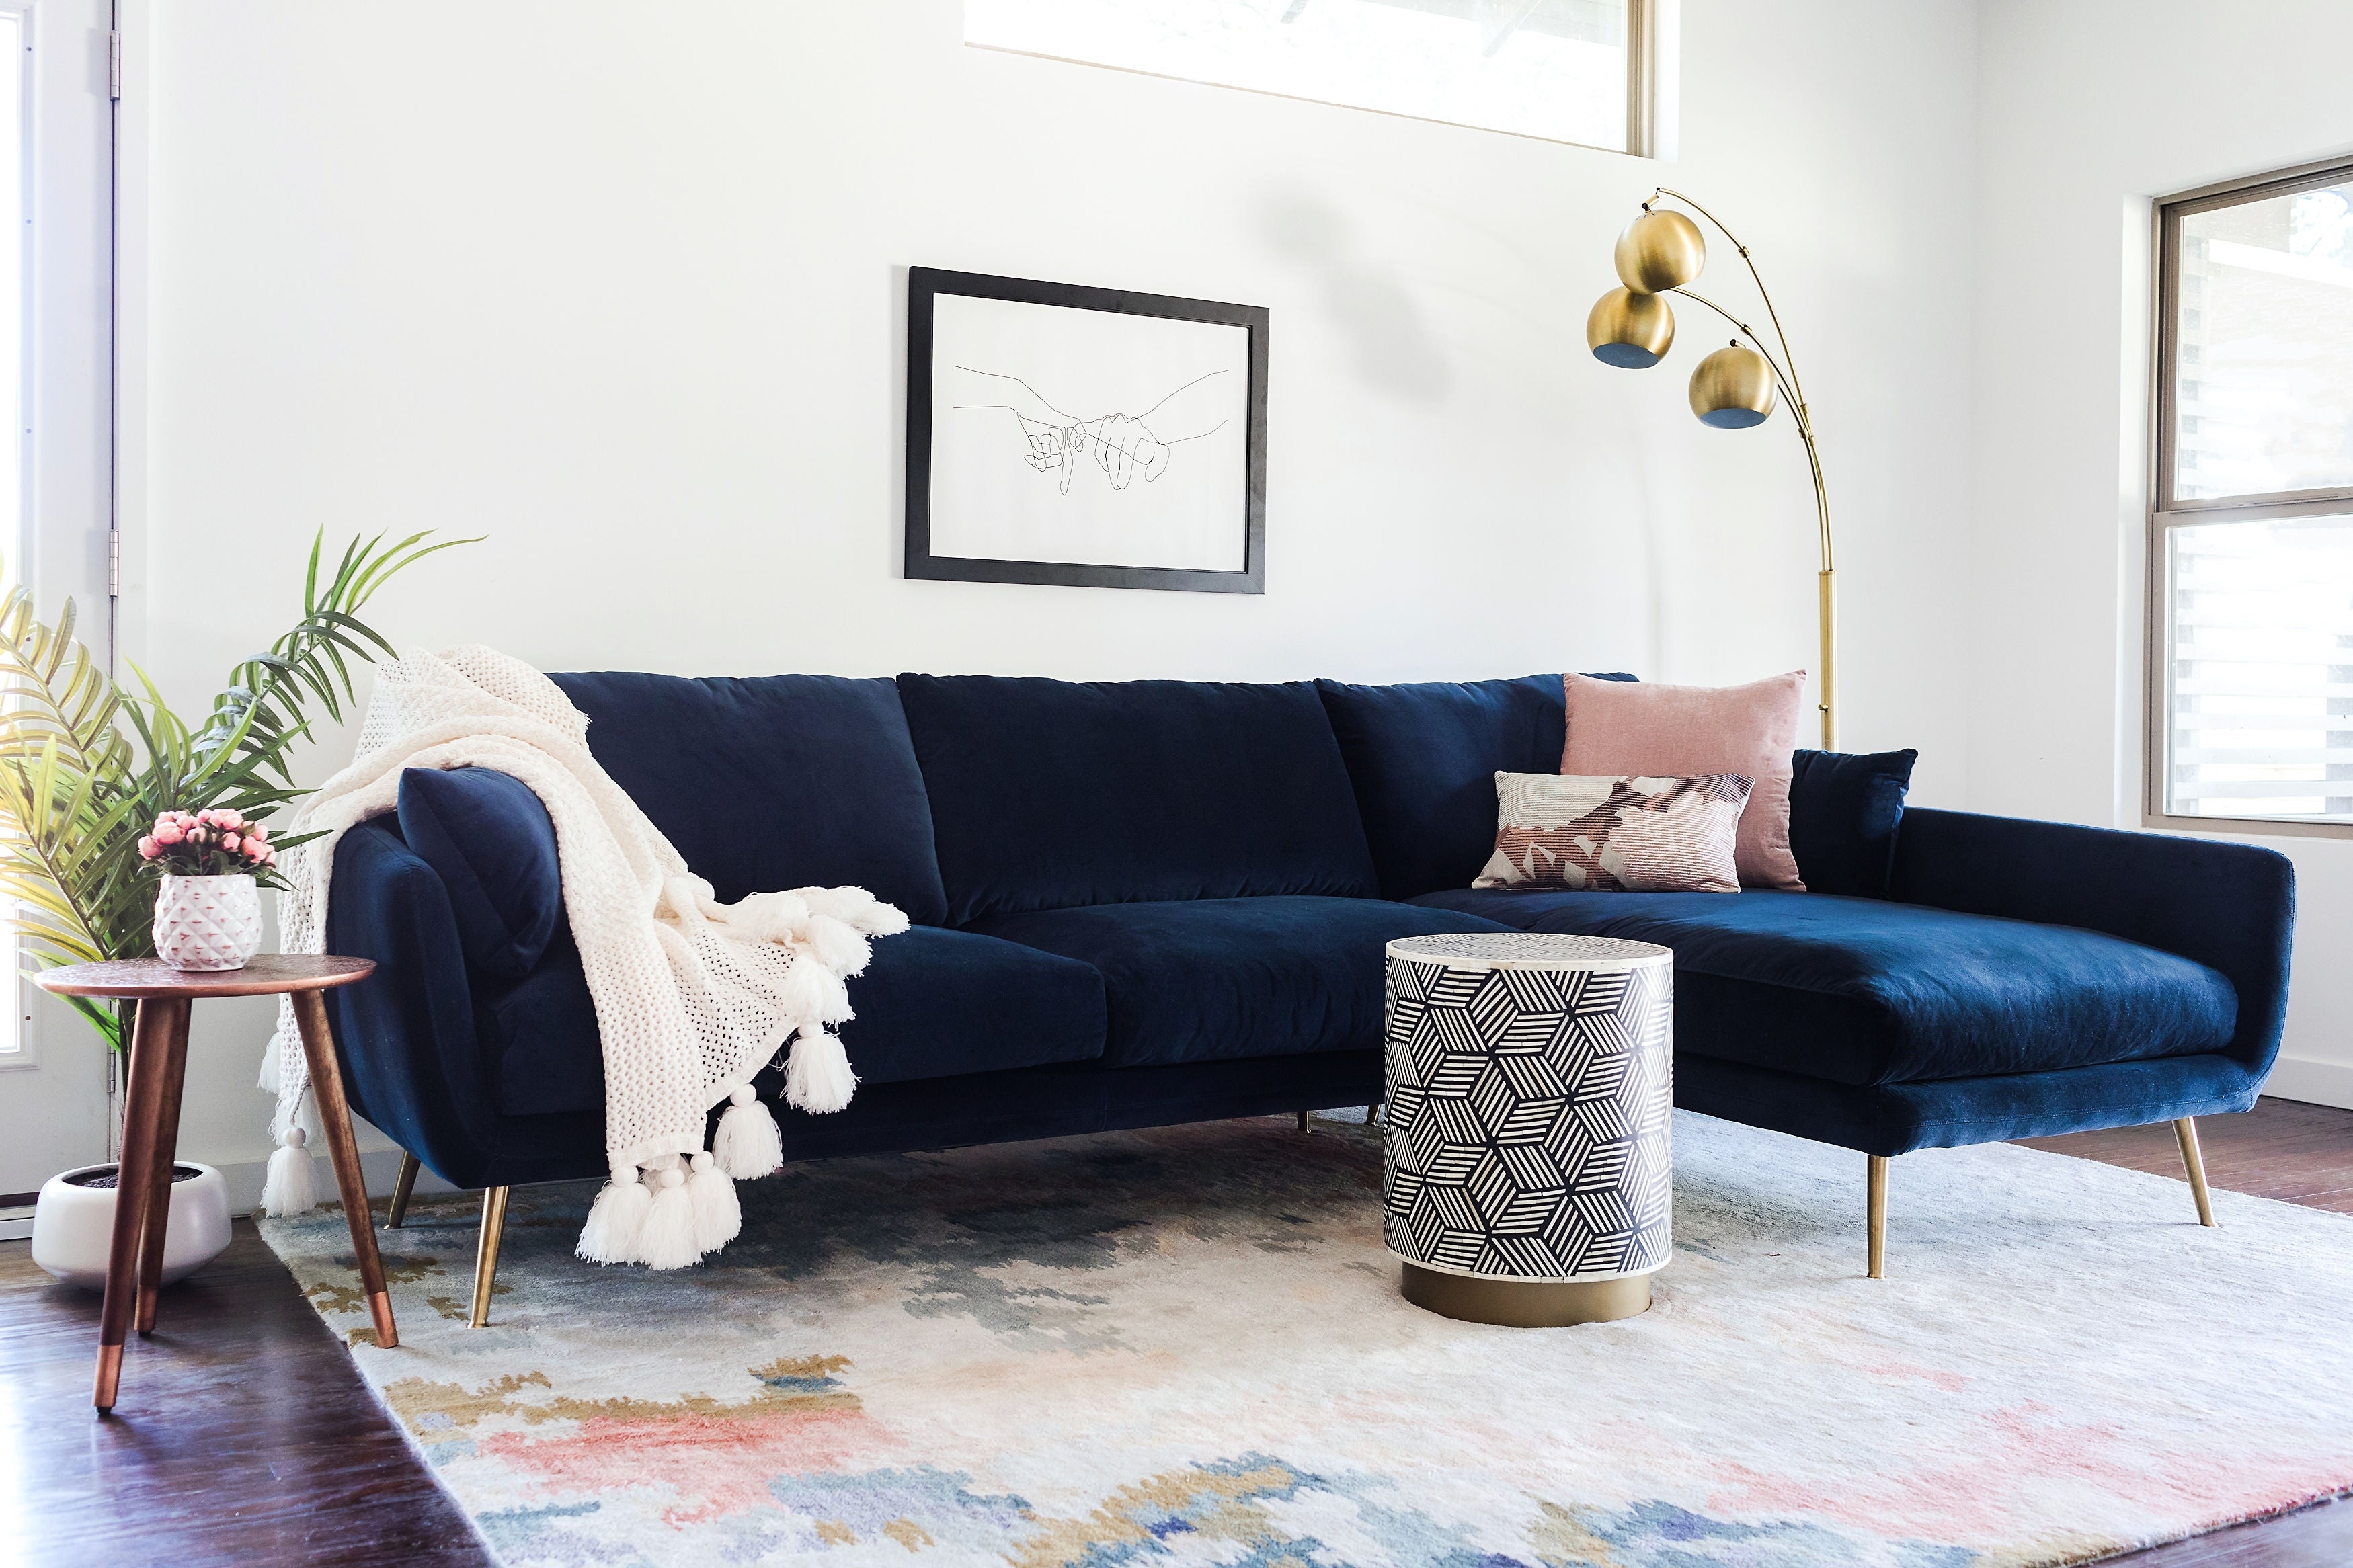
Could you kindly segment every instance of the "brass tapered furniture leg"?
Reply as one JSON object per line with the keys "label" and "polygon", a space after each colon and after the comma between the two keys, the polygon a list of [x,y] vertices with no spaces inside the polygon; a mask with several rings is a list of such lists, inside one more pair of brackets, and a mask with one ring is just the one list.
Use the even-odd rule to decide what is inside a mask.
{"label": "brass tapered furniture leg", "polygon": [[487,1326],[510,1187],[499,1186],[485,1189],[483,1215],[480,1230],[472,1313],[470,1326],[478,1329]]}
{"label": "brass tapered furniture leg", "polygon": [[161,1100],[153,1169],[144,1207],[135,1326],[141,1336],[151,1334],[155,1327],[157,1297],[169,1224],[176,1155],[176,1142],[186,1057],[190,1003],[184,1000],[150,1003],[163,1012],[164,1024],[159,1029],[161,1059],[135,1066],[135,1071],[159,1070]]}
{"label": "brass tapered furniture leg", "polygon": [[2209,1187],[2194,1118],[2180,1118],[2173,1122],[2182,1161],[2192,1191],[2200,1226],[2215,1227]]}
{"label": "brass tapered furniture leg", "polygon": [[1382,1117],[1383,1102],[1376,1100],[1367,1109],[1367,1124],[1376,1127],[1382,1125]]}
{"label": "brass tapered furniture leg", "polygon": [[1875,1279],[1883,1279],[1886,1231],[1888,1157],[1873,1155],[1868,1157],[1867,1194],[1867,1277]]}
{"label": "brass tapered furniture leg", "polygon": [[352,1129],[323,996],[316,990],[294,993],[293,1007],[324,1132],[329,1148],[379,1347],[388,1349],[397,1346],[397,1334],[375,1237],[364,1174]]}
{"label": "brass tapered furniture leg", "polygon": [[406,1211],[421,1163],[416,1155],[404,1151],[389,1205],[385,1229],[396,1229],[403,1226]]}
{"label": "brass tapered furniture leg", "polygon": [[1312,1111],[1303,1110],[1297,1112],[1297,1127],[1299,1131],[1304,1133],[1312,1131]]}

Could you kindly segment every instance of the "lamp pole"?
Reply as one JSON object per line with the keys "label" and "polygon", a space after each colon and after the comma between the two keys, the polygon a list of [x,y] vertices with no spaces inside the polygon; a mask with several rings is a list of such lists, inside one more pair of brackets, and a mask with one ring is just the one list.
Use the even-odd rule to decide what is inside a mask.
{"label": "lamp pole", "polygon": [[[1588,319],[1588,345],[1603,362],[1624,368],[1646,368],[1662,357],[1672,342],[1673,321],[1660,294],[1673,293],[1693,300],[1732,324],[1738,335],[1730,348],[1710,354],[1694,373],[1690,397],[1695,416],[1714,427],[1738,428],[1762,422],[1770,414],[1775,388],[1788,407],[1806,452],[1818,505],[1820,668],[1817,673],[1822,749],[1837,749],[1837,602],[1831,518],[1810,415],[1778,315],[1747,247],[1714,215],[1684,193],[1659,186],[1617,244],[1616,264],[1624,287],[1603,297]],[[1655,207],[1663,197],[1680,202],[1717,229],[1740,256],[1764,303],[1778,357],[1746,321],[1686,286],[1704,267],[1705,245],[1697,226],[1681,212]]]}

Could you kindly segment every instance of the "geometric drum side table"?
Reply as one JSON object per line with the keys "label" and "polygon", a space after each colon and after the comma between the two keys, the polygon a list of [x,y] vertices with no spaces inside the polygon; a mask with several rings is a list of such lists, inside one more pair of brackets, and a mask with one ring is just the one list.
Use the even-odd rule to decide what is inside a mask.
{"label": "geometric drum side table", "polygon": [[1553,1326],[1630,1317],[1649,1308],[1651,1275],[1671,1258],[1672,951],[1659,945],[1604,938],[1520,932],[1414,937],[1388,943],[1384,1124],[1385,1241],[1402,1264],[1405,1299],[1443,1316],[1514,1326]]}
{"label": "geometric drum side table", "polygon": [[136,1000],[110,1258],[101,1307],[100,1342],[93,1403],[101,1417],[116,1404],[126,1331],[153,1331],[170,1207],[191,1006],[199,998],[290,994],[379,1346],[393,1348],[397,1337],[322,993],[367,979],[375,967],[370,959],[264,953],[236,971],[181,971],[156,958],[55,967],[34,975],[35,984],[58,995]]}

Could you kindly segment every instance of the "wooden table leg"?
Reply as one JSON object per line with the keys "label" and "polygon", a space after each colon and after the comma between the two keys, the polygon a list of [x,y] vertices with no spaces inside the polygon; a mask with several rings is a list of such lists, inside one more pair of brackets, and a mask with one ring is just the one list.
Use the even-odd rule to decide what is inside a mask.
{"label": "wooden table leg", "polygon": [[191,1003],[182,998],[155,1000],[142,1005],[155,1008],[161,1016],[156,1030],[165,1049],[157,1066],[163,1074],[152,1178],[144,1208],[135,1327],[141,1335],[152,1333],[155,1325],[157,1295],[170,1219],[178,1131],[185,1067]]}
{"label": "wooden table leg", "polygon": [[376,1243],[364,1175],[353,1131],[323,998],[318,991],[295,992],[292,1001],[326,1141],[329,1146],[379,1346],[391,1349],[397,1345],[396,1330]]}
{"label": "wooden table leg", "polygon": [[116,1403],[125,1335],[135,1310],[144,1211],[153,1194],[154,1156],[163,1106],[171,1005],[142,1000],[136,1015],[107,1278],[102,1300],[100,1342],[93,1402],[100,1415],[109,1415]]}

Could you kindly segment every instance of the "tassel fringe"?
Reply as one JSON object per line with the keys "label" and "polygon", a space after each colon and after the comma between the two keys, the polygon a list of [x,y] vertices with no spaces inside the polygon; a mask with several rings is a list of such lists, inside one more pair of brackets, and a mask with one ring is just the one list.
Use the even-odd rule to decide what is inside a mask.
{"label": "tassel fringe", "polygon": [[766,1176],[783,1163],[781,1136],[772,1112],[757,1100],[749,1083],[733,1089],[729,1109],[723,1114],[712,1142],[711,1152],[718,1167],[727,1175],[739,1181]]}
{"label": "tassel fringe", "polygon": [[719,1167],[712,1153],[698,1153],[692,1159],[692,1173],[688,1180],[688,1190],[694,1212],[696,1246],[705,1254],[722,1249],[742,1231],[741,1204],[732,1178]]}
{"label": "tassel fringe", "polygon": [[268,1162],[262,1202],[264,1213],[273,1216],[289,1216],[307,1213],[318,1205],[318,1184],[313,1162],[306,1149],[307,1134],[300,1126],[289,1128]]}
{"label": "tassel fringe", "polygon": [[634,1166],[617,1166],[594,1203],[576,1246],[576,1254],[583,1258],[606,1265],[642,1261],[642,1237],[653,1197]]}
{"label": "tassel fringe", "polygon": [[652,1269],[674,1269],[698,1263],[704,1251],[696,1243],[696,1215],[686,1184],[686,1173],[673,1167],[654,1173],[651,1201],[645,1216],[640,1241],[642,1261]]}
{"label": "tassel fringe", "polygon": [[829,1113],[843,1109],[850,1102],[859,1080],[849,1064],[841,1041],[828,1031],[803,1027],[795,1037],[786,1064],[786,1102],[809,1113]]}

